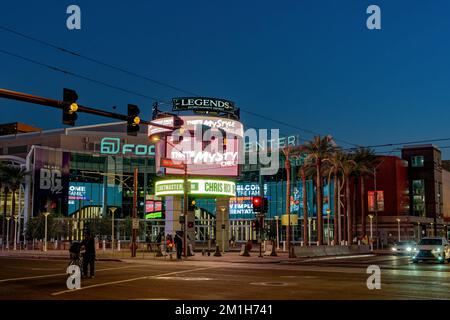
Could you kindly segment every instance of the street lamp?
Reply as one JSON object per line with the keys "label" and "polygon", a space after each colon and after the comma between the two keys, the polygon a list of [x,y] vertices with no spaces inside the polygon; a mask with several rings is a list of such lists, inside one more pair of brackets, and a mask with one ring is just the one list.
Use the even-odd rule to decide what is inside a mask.
{"label": "street lamp", "polygon": [[225,206],[221,206],[220,209],[222,213],[222,227],[221,225],[222,231],[222,253],[226,252],[225,251],[225,237],[224,239],[225,231],[225,226],[224,213],[226,209],[226,207]]}
{"label": "street lamp", "polygon": [[331,210],[329,208],[326,210],[327,216],[327,244],[330,245],[330,223],[329,225],[330,220],[330,216]]}
{"label": "street lamp", "polygon": [[370,214],[368,215],[370,222],[370,241],[371,251],[373,251],[373,219],[374,215]]}
{"label": "street lamp", "polygon": [[110,209],[112,216],[112,224],[111,229],[112,227],[111,231],[112,229],[111,238],[112,241],[111,246],[113,254],[114,252],[114,214],[117,209],[116,207],[111,207]]}
{"label": "street lamp", "polygon": [[398,242],[402,241],[400,239],[400,223],[401,219],[399,218],[396,219],[398,226]]}
{"label": "street lamp", "polygon": [[13,250],[17,250],[17,229],[18,215],[14,215],[13,218],[14,216],[14,243]]}
{"label": "street lamp", "polygon": [[9,249],[9,222],[11,218],[12,217],[8,216],[6,218],[7,224],[7,228],[6,243],[6,249]]}
{"label": "street lamp", "polygon": [[44,246],[44,250],[46,253],[47,249],[47,218],[50,213],[51,212],[44,212],[43,214],[45,218],[45,231]]}

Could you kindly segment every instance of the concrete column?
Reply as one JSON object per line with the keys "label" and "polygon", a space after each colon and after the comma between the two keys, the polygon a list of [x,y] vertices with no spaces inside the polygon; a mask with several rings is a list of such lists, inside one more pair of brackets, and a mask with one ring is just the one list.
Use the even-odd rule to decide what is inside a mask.
{"label": "concrete column", "polygon": [[[219,245],[220,250],[222,250],[222,235],[224,232],[223,238],[225,251],[228,251],[229,243],[229,227],[230,229],[229,222],[229,198],[216,198],[216,244],[220,244]],[[221,208],[221,207],[225,207],[223,214]],[[225,229],[221,229],[223,224],[225,225]]]}
{"label": "concrete column", "polygon": [[165,198],[166,205],[165,220],[165,235],[170,234],[174,236],[176,231],[181,231],[182,227],[179,221],[182,210],[182,197],[177,197],[169,196]]}

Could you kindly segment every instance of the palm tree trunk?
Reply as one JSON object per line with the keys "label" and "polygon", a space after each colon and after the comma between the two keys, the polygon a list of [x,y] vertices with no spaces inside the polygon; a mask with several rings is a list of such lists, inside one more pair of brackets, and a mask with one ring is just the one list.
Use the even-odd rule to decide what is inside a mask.
{"label": "palm tree trunk", "polygon": [[7,209],[7,205],[8,189],[6,186],[4,189],[4,199],[3,216],[4,231],[3,234],[3,240],[6,241],[6,223]]}
{"label": "palm tree trunk", "polygon": [[352,209],[350,190],[350,180],[349,176],[346,176],[347,183],[346,186],[346,197],[347,225],[347,237],[349,246],[352,242],[352,212],[351,207]]}
{"label": "palm tree trunk", "polygon": [[15,220],[13,216],[15,215],[15,205],[16,205],[15,201],[15,197],[16,189],[11,189],[12,195],[12,208],[11,212],[12,216],[10,220],[10,230],[13,230],[13,232],[10,232],[10,239],[9,239],[11,242],[15,240],[14,239],[15,233],[13,228],[15,228]]}
{"label": "palm tree trunk", "polygon": [[316,175],[317,173],[316,179],[317,207],[317,240],[319,245],[323,245],[323,231],[322,210],[323,205],[322,194],[322,182],[321,161],[323,161],[319,158],[317,159],[316,168]]}
{"label": "palm tree trunk", "polygon": [[[341,227],[343,237],[342,237],[344,241],[348,241],[347,234],[347,193],[347,189],[346,187],[344,191],[343,210],[343,215],[342,213],[343,218],[342,229]],[[344,182],[345,186],[346,186],[348,182],[347,182],[345,178],[344,177]]]}
{"label": "palm tree trunk", "polygon": [[333,237],[335,246],[338,242],[338,203],[339,199],[338,194],[339,190],[338,189],[338,181],[337,170],[335,170],[334,175],[334,180],[333,184],[334,190],[333,195],[334,199],[333,204],[334,224],[333,233],[334,237]]}
{"label": "palm tree trunk", "polygon": [[361,234],[363,238],[366,234],[366,223],[365,204],[365,184],[364,177],[362,174],[360,177],[360,190],[361,214]]}
{"label": "palm tree trunk", "polygon": [[352,215],[352,240],[356,235],[357,237],[357,219],[356,215],[357,201],[357,180],[356,178],[352,180],[354,181],[353,191],[351,195],[352,199],[352,207],[354,211]]}
{"label": "palm tree trunk", "polygon": [[306,181],[306,177],[305,172],[303,166],[301,169],[302,186],[303,200],[303,241],[305,245],[309,245],[308,236],[308,209],[307,204],[308,206],[307,198]]}

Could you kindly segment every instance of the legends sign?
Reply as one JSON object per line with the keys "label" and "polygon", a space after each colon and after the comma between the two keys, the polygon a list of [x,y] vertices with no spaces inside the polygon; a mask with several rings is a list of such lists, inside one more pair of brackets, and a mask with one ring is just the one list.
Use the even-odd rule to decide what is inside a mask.
{"label": "legends sign", "polygon": [[173,106],[173,111],[188,111],[188,110],[200,113],[228,113],[235,114],[235,107],[233,102],[228,100],[213,98],[202,98],[196,97],[192,98],[188,97],[182,98],[172,98]]}

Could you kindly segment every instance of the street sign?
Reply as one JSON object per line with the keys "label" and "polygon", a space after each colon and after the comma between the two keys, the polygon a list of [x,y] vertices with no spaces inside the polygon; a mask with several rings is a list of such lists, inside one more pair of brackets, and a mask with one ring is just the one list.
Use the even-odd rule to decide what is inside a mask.
{"label": "street sign", "polygon": [[132,228],[135,229],[139,229],[139,219],[137,218],[133,218],[132,221]]}
{"label": "street sign", "polygon": [[174,163],[172,159],[164,158],[162,158],[161,161],[161,167],[171,168],[184,170],[185,167],[183,163]]}
{"label": "street sign", "polygon": [[282,215],[282,224],[283,226],[287,226],[288,224],[289,219],[290,221],[290,225],[298,225],[298,215],[296,214],[290,214],[290,219],[287,214],[283,214],[285,215]]}

